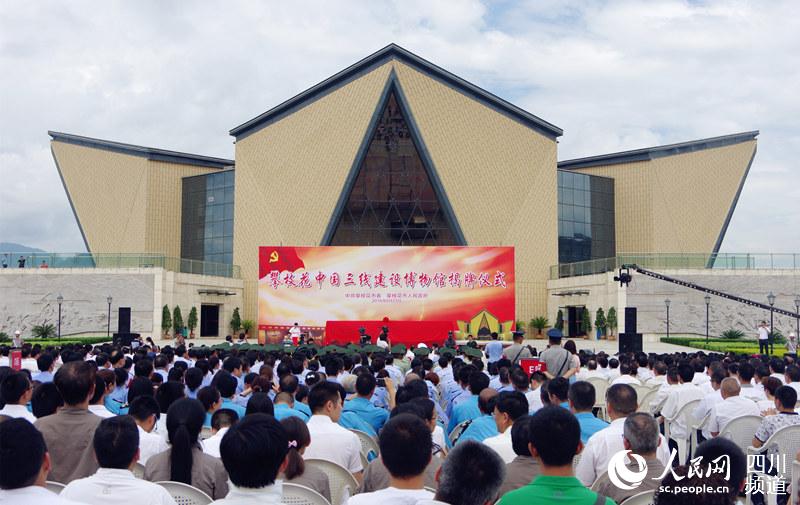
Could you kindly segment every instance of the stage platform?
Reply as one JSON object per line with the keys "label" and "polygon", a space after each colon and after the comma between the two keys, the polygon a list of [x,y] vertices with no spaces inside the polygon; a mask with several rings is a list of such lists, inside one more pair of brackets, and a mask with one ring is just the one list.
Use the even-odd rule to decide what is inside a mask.
{"label": "stage platform", "polygon": [[427,345],[435,344],[442,345],[448,336],[448,332],[457,330],[454,322],[448,321],[378,321],[326,321],[324,344],[338,343],[342,344],[359,342],[359,328],[365,328],[367,334],[371,336],[371,343],[375,343],[382,327],[386,325],[389,329],[389,339],[392,345],[401,344],[408,346],[423,342]]}

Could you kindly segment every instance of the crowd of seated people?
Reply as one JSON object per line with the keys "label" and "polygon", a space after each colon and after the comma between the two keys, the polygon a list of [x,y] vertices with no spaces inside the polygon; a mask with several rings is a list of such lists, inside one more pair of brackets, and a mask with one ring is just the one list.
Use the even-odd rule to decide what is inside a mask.
{"label": "crowd of seated people", "polygon": [[[762,418],[750,445],[761,448],[779,429],[800,424],[796,409],[800,370],[792,356],[773,357],[696,353],[606,355],[569,351],[554,337],[541,357],[549,369],[529,375],[501,352],[489,365],[479,348],[392,347],[374,353],[355,347],[330,349],[307,346],[271,351],[255,345],[164,348],[66,345],[58,349],[25,344],[26,366],[19,371],[0,365],[0,503],[108,503],[110,493],[140,505],[175,502],[157,481],[187,483],[220,503],[280,503],[283,483],[298,484],[313,490],[332,503],[336,501],[328,475],[306,460],[329,460],[349,472],[358,484],[343,499],[354,505],[373,502],[427,504],[547,503],[619,503],[642,491],[655,492],[656,503],[734,503],[745,487],[743,449],[720,435],[731,421],[746,414]],[[675,496],[663,490],[698,455],[727,455],[734,466],[728,492]],[[647,473],[636,489],[621,489],[609,476],[608,467],[621,451],[631,473],[646,465]],[[699,429],[696,454],[677,456],[676,443],[688,440],[694,427],[681,415],[689,403],[693,419],[706,421]],[[47,480],[66,485],[58,498],[43,488]],[[372,437],[378,449],[366,454],[359,436]],[[598,398],[596,385],[603,383],[603,398]],[[0,346],[0,356],[7,357],[10,349]]]}

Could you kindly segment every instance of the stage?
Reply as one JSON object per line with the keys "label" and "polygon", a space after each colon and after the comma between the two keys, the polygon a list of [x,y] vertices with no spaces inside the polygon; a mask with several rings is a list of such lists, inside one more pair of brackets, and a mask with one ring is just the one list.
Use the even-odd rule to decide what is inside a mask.
{"label": "stage", "polygon": [[448,336],[448,332],[457,330],[453,321],[391,321],[385,322],[381,320],[373,321],[366,320],[362,321],[326,321],[324,345],[333,344],[359,343],[359,328],[365,328],[367,334],[371,336],[371,343],[375,344],[383,326],[387,326],[389,330],[389,340],[392,345],[403,344],[408,347],[422,342],[429,346],[433,344],[442,345]]}

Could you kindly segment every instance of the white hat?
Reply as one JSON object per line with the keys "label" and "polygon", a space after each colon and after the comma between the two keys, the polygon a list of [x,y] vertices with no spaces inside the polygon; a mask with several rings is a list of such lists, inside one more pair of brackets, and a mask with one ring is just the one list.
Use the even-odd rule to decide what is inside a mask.
{"label": "white hat", "polygon": [[417,346],[417,348],[427,348],[427,345],[424,343],[419,343]]}
{"label": "white hat", "polygon": [[22,335],[21,334],[20,330],[16,330],[15,333],[15,335],[20,336],[18,335]]}

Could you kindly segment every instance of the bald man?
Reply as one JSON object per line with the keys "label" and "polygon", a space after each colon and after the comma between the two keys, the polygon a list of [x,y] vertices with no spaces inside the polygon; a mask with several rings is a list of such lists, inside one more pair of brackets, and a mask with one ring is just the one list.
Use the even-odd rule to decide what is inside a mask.
{"label": "bald man", "polygon": [[760,410],[756,402],[740,395],[741,389],[739,382],[736,378],[730,377],[722,380],[720,387],[720,392],[723,400],[712,406],[708,429],[715,438],[724,429],[725,425],[734,418],[746,415],[760,415]]}
{"label": "bald man", "polygon": [[491,388],[485,388],[480,392],[478,400],[478,406],[481,413],[480,417],[473,420],[463,433],[457,440],[458,443],[468,440],[473,440],[481,442],[488,438],[499,435],[493,414],[498,392]]}

